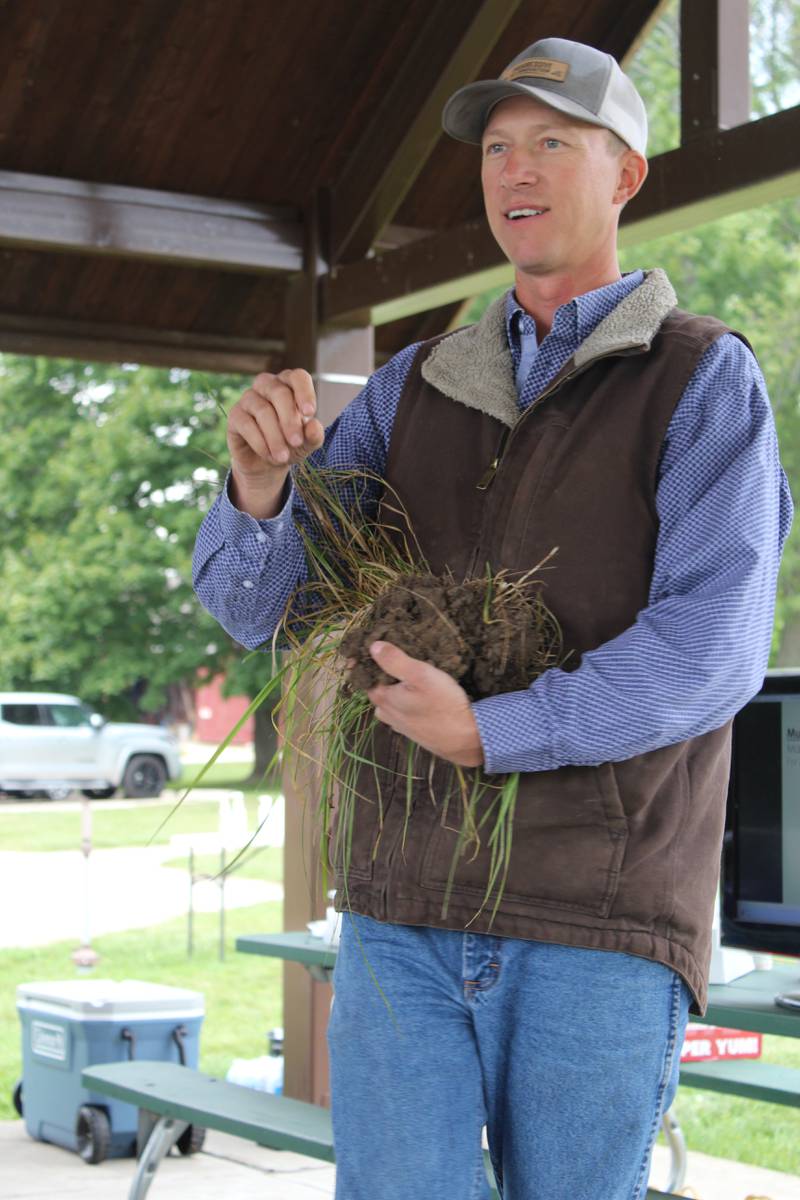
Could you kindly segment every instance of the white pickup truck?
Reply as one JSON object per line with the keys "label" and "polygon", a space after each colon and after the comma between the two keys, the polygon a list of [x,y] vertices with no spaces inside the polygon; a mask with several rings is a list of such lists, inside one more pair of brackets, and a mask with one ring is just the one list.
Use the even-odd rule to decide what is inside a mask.
{"label": "white pickup truck", "polygon": [[17,796],[41,791],[54,798],[76,789],[91,798],[109,798],[119,787],[127,797],[158,797],[168,781],[176,779],[181,771],[176,738],[158,726],[109,722],[73,696],[52,693],[0,692],[0,791]]}

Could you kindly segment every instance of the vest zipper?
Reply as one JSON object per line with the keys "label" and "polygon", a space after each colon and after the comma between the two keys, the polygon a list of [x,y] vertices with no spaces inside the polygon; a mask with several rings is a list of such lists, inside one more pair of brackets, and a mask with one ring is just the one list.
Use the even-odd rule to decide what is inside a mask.
{"label": "vest zipper", "polygon": [[539,406],[543,400],[550,397],[565,384],[598,362],[608,357],[623,356],[644,352],[648,347],[647,343],[624,350],[614,350],[590,360],[561,378],[556,380],[543,392],[538,396],[520,416],[513,427],[505,427],[500,439],[495,457],[481,476],[476,486],[477,490],[486,491],[490,488],[509,443],[515,433],[528,414]]}
{"label": "vest zipper", "polygon": [[497,469],[505,447],[506,442],[511,431],[510,427],[505,426],[502,432],[494,458],[477,483],[477,490],[485,491],[490,487]]}

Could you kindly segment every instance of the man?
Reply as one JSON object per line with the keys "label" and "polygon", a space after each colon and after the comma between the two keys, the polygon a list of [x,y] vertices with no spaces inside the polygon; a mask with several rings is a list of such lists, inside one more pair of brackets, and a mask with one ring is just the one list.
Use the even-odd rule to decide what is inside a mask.
{"label": "man", "polygon": [[[515,287],[472,328],[408,349],[382,368],[326,435],[316,418],[312,379],[301,369],[258,377],[229,415],[230,480],[199,534],[195,566],[198,595],[238,641],[254,647],[269,638],[305,563],[291,520],[290,464],[312,453],[316,463],[369,467],[397,489],[432,568],[481,575],[486,564],[523,571],[558,546],[544,595],[560,622],[572,660],[520,690],[473,702],[454,679],[384,643],[370,650],[395,683],[369,692],[382,732],[374,750],[381,769],[398,780],[404,736],[433,753],[436,771],[417,783],[407,830],[405,783],[387,787],[378,805],[366,772],[346,888],[336,902],[353,913],[344,923],[329,1033],[339,1200],[406,1200],[412,1194],[455,1200],[487,1196],[479,1142],[485,1124],[497,1180],[507,1200],[636,1200],[644,1195],[654,1135],[677,1084],[679,1054],[689,1006],[703,1009],[726,790],[730,718],[759,687],[768,658],[777,569],[792,511],[762,378],[747,345],[716,321],[680,312],[667,278],[658,271],[620,276],[616,246],[618,215],[646,180],[646,114],[635,88],[611,57],[577,43],[548,38],[524,50],[497,80],[470,84],[447,102],[443,125],[451,135],[481,145],[483,194],[490,228],[515,269]],[[511,866],[497,916],[475,918],[487,879],[486,848],[456,873],[446,918],[442,899],[456,836],[435,804],[450,763],[499,775],[520,771]]]}

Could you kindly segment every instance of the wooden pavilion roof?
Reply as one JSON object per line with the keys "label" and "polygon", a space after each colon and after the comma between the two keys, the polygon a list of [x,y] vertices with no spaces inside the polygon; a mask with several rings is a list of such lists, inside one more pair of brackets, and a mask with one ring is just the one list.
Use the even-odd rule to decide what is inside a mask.
{"label": "wooden pavilion roof", "polygon": [[[541,36],[563,36],[588,42],[624,58],[654,14],[659,0],[340,0],[80,0],[0,0],[0,349],[250,370],[284,362],[290,289],[305,277],[315,321],[378,319],[378,345],[383,354],[446,324],[457,298],[435,289],[464,275],[496,268],[500,260],[482,225],[476,151],[439,133],[439,116],[445,96],[472,78],[496,76],[518,51]],[[722,189],[734,191],[755,139],[721,150],[709,171],[706,139],[722,136],[708,96],[696,100],[694,181],[685,181],[693,150],[656,171],[641,221],[672,207],[690,209]],[[791,175],[793,164],[772,145],[789,137],[798,145],[796,117],[765,139],[744,184]],[[718,27],[705,24],[696,34],[709,50],[709,78],[720,44]]]}

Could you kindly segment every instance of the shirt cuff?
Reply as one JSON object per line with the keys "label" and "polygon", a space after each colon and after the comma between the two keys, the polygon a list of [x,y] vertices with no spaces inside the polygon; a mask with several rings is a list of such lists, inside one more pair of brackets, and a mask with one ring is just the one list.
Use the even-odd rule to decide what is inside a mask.
{"label": "shirt cuff", "polygon": [[290,522],[294,491],[290,476],[288,477],[284,490],[284,502],[279,512],[272,518],[258,519],[237,509],[230,498],[229,489],[231,475],[229,471],[220,498],[219,521],[225,541],[231,544],[244,544],[253,540],[265,550],[273,545]]}
{"label": "shirt cuff", "polygon": [[558,765],[554,760],[546,719],[530,690],[504,693],[475,702],[471,705],[484,753],[484,769],[487,774],[507,774],[518,771],[525,772],[548,770]]}

